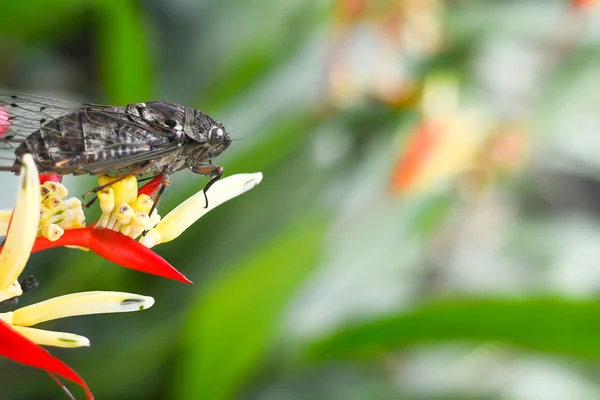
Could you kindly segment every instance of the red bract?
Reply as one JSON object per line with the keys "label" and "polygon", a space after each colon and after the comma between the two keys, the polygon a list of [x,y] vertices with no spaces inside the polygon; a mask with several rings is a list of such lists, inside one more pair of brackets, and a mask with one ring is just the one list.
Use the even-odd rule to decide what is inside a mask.
{"label": "red bract", "polygon": [[62,246],[76,246],[88,248],[107,260],[124,267],[172,279],[188,283],[193,283],[156,253],[128,236],[108,229],[97,229],[89,227],[65,230],[64,234],[57,240],[53,242],[43,237],[37,237],[32,253],[50,248]]}
{"label": "red bract", "polygon": [[62,181],[62,176],[58,174],[40,173],[39,176],[40,185],[42,185],[46,182],[50,181],[51,182],[57,182],[61,183]]}
{"label": "red bract", "polygon": [[59,359],[51,355],[48,351],[37,345],[14,330],[6,323],[0,320],[0,355],[20,363],[45,370],[49,373],[58,375],[78,384],[85,390],[87,399],[93,400],[93,396],[86,383],[78,374]]}
{"label": "red bract", "polygon": [[138,189],[138,195],[145,194],[151,197],[152,197],[156,194],[160,187],[162,183],[162,176],[156,176],[147,183],[142,186],[142,187]]}

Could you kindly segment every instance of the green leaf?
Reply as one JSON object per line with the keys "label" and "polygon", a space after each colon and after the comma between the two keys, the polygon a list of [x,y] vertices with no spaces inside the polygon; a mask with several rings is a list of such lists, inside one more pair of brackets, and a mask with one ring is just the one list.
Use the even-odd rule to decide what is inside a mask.
{"label": "green leaf", "polygon": [[151,64],[149,57],[148,35],[136,2],[124,0],[99,0],[95,3],[96,31],[100,56],[100,77],[102,87],[110,103],[120,105],[149,100],[151,92]]}
{"label": "green leaf", "polygon": [[64,24],[72,20],[74,15],[84,10],[88,7],[88,1],[82,0],[3,0],[0,15],[0,34],[5,37],[31,39],[30,35],[34,34],[38,34],[42,31],[53,33],[60,31]]}
{"label": "green leaf", "polygon": [[571,300],[555,298],[535,298],[531,299],[470,299],[439,302],[424,306],[409,313],[394,315],[346,329],[313,343],[306,348],[303,356],[312,361],[342,358],[371,357],[423,343],[461,341],[480,343],[494,341],[529,350],[577,356],[585,358],[600,359],[600,301]]}
{"label": "green leaf", "polygon": [[192,306],[186,330],[181,341],[181,356],[174,382],[175,398],[193,398],[207,400],[232,398],[239,388],[261,365],[276,332],[279,320],[289,301],[317,265],[323,234],[323,223],[319,221],[310,221],[279,236],[260,251],[241,260],[239,266],[227,269],[227,273],[219,276]]}

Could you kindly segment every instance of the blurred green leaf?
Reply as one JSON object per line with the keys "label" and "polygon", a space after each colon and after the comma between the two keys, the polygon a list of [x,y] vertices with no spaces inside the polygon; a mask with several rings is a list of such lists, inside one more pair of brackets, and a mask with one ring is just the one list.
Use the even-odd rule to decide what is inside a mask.
{"label": "blurred green leaf", "polygon": [[[228,22],[235,21],[235,26],[227,31],[236,33],[234,43],[226,43],[231,48],[221,56],[220,49],[212,50],[218,55],[212,63],[214,67],[206,73],[213,75],[206,81],[207,87],[202,90],[200,101],[209,113],[235,99],[262,80],[275,70],[281,69],[283,65],[308,43],[310,38],[327,20],[328,10],[315,1],[307,1],[284,4],[271,0],[255,3],[223,2],[222,9],[228,10]],[[212,29],[217,30],[206,32],[207,37],[220,36],[219,31],[223,26],[213,25]],[[266,8],[272,13],[277,13],[278,18],[263,18]],[[255,24],[258,19],[261,23]]]}
{"label": "blurred green leaf", "polygon": [[241,260],[238,268],[227,268],[227,273],[217,278],[192,307],[188,320],[187,329],[182,340],[181,357],[174,383],[175,398],[222,399],[231,398],[240,386],[262,363],[267,349],[272,343],[278,322],[290,299],[317,265],[323,234],[323,222],[313,220],[280,235],[259,252]]}
{"label": "blurred green leaf", "polygon": [[426,305],[409,313],[394,315],[343,330],[315,342],[308,346],[304,355],[311,361],[341,358],[371,357],[423,343],[455,341],[482,342],[494,341],[530,350],[577,356],[585,358],[600,359],[600,301],[595,300],[583,301],[547,298],[530,299],[472,299],[444,301]]}
{"label": "blurred green leaf", "polygon": [[61,21],[68,21],[73,18],[73,15],[88,7],[89,2],[84,0],[3,0],[0,15],[0,35],[5,37],[18,38],[26,38],[30,39],[30,35],[38,33],[42,31],[50,30],[54,32],[62,27]]}
{"label": "blurred green leaf", "polygon": [[455,198],[446,194],[434,196],[426,200],[425,202],[415,214],[411,231],[415,233],[417,236],[424,237],[439,231],[443,224],[447,219],[455,204]]}
{"label": "blurred green leaf", "polygon": [[102,88],[110,103],[121,105],[134,102],[150,100],[151,91],[151,71],[152,63],[149,56],[149,50],[148,37],[141,12],[134,1],[120,0],[100,0],[95,2],[96,32],[99,49],[100,63],[100,77]]}

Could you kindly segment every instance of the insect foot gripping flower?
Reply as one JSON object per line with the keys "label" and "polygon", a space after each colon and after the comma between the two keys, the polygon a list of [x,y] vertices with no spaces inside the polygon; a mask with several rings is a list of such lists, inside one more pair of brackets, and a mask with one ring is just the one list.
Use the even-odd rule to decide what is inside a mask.
{"label": "insect foot gripping flower", "polygon": [[[89,346],[89,340],[85,337],[69,333],[55,332],[32,328],[30,326],[46,321],[71,316],[102,313],[135,311],[151,307],[155,301],[150,297],[116,292],[83,292],[59,297],[12,311],[0,314],[0,355],[20,363],[45,370],[73,398],[69,391],[60,381],[57,375],[83,386],[88,399],[93,399],[91,392],[81,377],[65,364],[38,345],[65,347]],[[39,218],[43,203],[53,198],[63,199],[67,192],[61,186],[40,188],[36,168],[32,158],[27,155],[23,158],[23,169],[21,174],[16,206],[10,218],[10,228],[6,234],[5,244],[0,254],[0,302],[22,295],[23,290],[17,279],[22,271],[37,240]],[[53,205],[53,215],[59,215],[58,206]],[[57,223],[68,220],[63,216]],[[71,208],[63,207],[63,214]],[[4,211],[2,217],[7,218]]]}

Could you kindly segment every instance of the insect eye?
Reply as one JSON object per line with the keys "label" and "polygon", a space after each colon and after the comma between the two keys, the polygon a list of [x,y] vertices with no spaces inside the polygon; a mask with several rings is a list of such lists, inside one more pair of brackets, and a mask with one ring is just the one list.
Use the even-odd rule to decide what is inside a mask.
{"label": "insect eye", "polygon": [[210,137],[210,142],[213,143],[220,143],[223,141],[224,137],[224,133],[223,129],[219,128],[214,128],[211,130]]}

